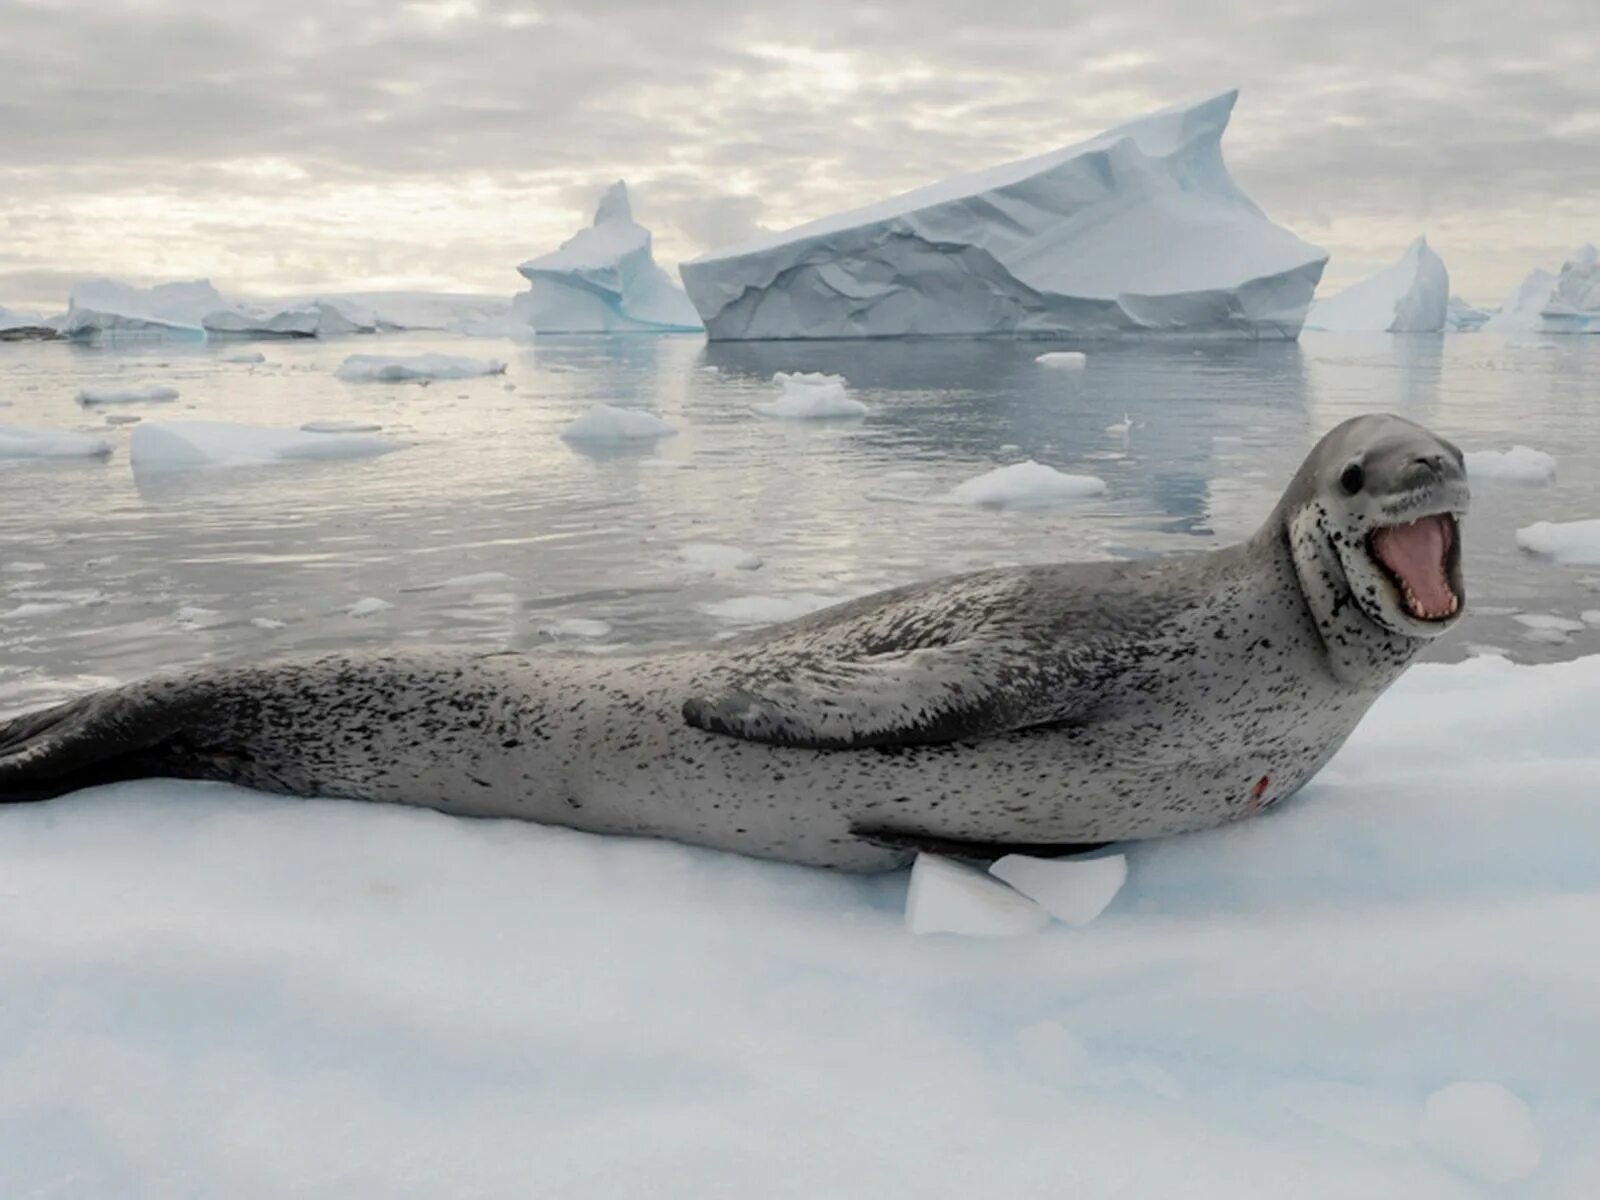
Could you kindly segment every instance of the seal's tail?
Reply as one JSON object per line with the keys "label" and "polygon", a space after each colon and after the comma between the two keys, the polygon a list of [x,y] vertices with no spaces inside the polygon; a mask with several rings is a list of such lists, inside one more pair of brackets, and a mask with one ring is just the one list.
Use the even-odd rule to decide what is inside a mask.
{"label": "seal's tail", "polygon": [[160,747],[181,730],[186,714],[181,706],[127,689],[115,689],[86,696],[0,722],[0,802],[43,800],[85,787],[154,774]]}

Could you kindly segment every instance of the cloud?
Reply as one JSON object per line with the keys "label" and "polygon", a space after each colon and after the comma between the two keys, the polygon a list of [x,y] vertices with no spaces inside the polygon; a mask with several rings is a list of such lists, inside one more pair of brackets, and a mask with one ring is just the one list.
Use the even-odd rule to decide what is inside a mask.
{"label": "cloud", "polygon": [[1429,9],[1365,0],[1335,6],[1260,2],[1237,18],[1182,0],[1143,0],[1080,15],[1053,1],[1015,0],[1001,11],[974,0],[819,0],[803,6],[712,0],[605,0],[536,9],[495,0],[357,1],[294,10],[263,0],[148,0],[138,5],[0,0],[0,165],[1,303],[55,299],[13,293],[40,272],[218,276],[255,292],[399,283],[515,291],[514,263],[553,246],[589,219],[600,186],[627,177],[668,262],[969,169],[1056,147],[1148,109],[1240,85],[1244,93],[1225,147],[1236,175],[1273,217],[1333,250],[1332,281],[1350,264],[1384,260],[1426,227],[1467,293],[1497,298],[1536,260],[1550,264],[1600,232],[1600,16],[1591,0],[1550,0],[1524,7],[1470,1]]}

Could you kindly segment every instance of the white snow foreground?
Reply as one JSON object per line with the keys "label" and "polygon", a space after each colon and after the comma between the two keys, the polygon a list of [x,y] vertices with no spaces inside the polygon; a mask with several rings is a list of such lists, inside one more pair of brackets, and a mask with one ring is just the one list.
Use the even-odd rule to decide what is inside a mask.
{"label": "white snow foreground", "polygon": [[712,339],[975,335],[1110,337],[1163,332],[1291,339],[1297,336],[1327,255],[1269,220],[1232,180],[1222,159],[1221,140],[1238,94],[1231,91],[1194,105],[1166,109],[1062,150],[953,179],[702,257],[681,266],[683,279]]}
{"label": "white snow foreground", "polygon": [[513,298],[512,317],[542,334],[698,331],[702,325],[688,297],[653,260],[651,231],[634,222],[625,182],[618,181],[603,193],[592,224],[563,243],[557,250],[522,263],[517,270],[531,283],[528,291]]}
{"label": "white snow foreground", "polygon": [[347,356],[336,372],[338,378],[352,382],[403,382],[421,380],[457,380],[505,373],[508,364],[498,360],[439,354],[396,356],[359,354]]}
{"label": "white snow foreground", "polygon": [[42,429],[0,423],[0,460],[102,457],[110,454],[113,448],[111,443],[103,438],[58,429]]}
{"label": "white snow foreground", "polygon": [[1444,330],[1450,306],[1450,280],[1445,264],[1422,236],[1412,242],[1394,265],[1332,296],[1317,299],[1306,317],[1305,328],[1334,331],[1365,331],[1399,333],[1432,333]]}
{"label": "white snow foreground", "polygon": [[1588,1197],[1599,1174],[1600,982],[1600,812],[1592,793],[1600,762],[1600,656],[1522,668],[1497,659],[1415,668],[1385,697],[1322,776],[1282,809],[1219,831],[1128,848],[1129,881],[1095,923],[1005,939],[909,936],[903,922],[907,874],[859,878],[655,843],[356,803],[288,800],[218,785],[141,781],[37,805],[0,806],[0,1115],[0,1195],[161,1195],[308,1197],[1015,1196],[1481,1200],[1492,1180],[1522,1175],[1518,1197]]}
{"label": "white snow foreground", "polygon": [[215,466],[245,466],[297,461],[329,460],[371,457],[403,448],[405,444],[392,438],[316,432],[211,421],[144,422],[134,429],[129,446],[130,462],[136,470],[165,470]]}

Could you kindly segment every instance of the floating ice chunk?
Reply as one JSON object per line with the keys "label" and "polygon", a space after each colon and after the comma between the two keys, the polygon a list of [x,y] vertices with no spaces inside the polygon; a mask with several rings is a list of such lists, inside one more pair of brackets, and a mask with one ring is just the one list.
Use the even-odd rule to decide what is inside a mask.
{"label": "floating ice chunk", "polygon": [[1433,1093],[1425,1101],[1421,1125],[1421,1138],[1441,1159],[1466,1174],[1494,1183],[1507,1183],[1527,1177],[1538,1168],[1542,1155],[1540,1136],[1529,1105],[1502,1086],[1491,1082],[1456,1082]]}
{"label": "floating ice chunk", "polygon": [[1494,314],[1491,310],[1474,306],[1460,296],[1451,296],[1448,303],[1445,321],[1445,330],[1452,332],[1470,332],[1480,330]]}
{"label": "floating ice chunk", "polygon": [[315,420],[304,423],[299,428],[305,432],[323,434],[358,433],[371,433],[379,431],[384,427],[378,423],[355,420],[333,420]]}
{"label": "floating ice chunk", "polygon": [[488,571],[448,578],[433,586],[441,589],[458,588],[456,589],[475,588],[511,582],[511,576],[505,572],[495,571]]}
{"label": "floating ice chunk", "polygon": [[1449,276],[1445,264],[1421,236],[1416,238],[1394,264],[1375,275],[1329,297],[1316,300],[1304,321],[1307,329],[1401,333],[1412,332],[1440,332],[1444,328],[1449,301]]}
{"label": "floating ice chunk", "polygon": [[1498,479],[1518,482],[1539,483],[1553,482],[1556,475],[1556,461],[1553,455],[1518,444],[1506,451],[1483,450],[1466,452],[1464,456],[1469,477],[1475,479]]}
{"label": "floating ice chunk", "polygon": [[1086,354],[1082,352],[1062,351],[1064,352],[1048,352],[1036,356],[1035,363],[1054,368],[1081,368],[1086,366],[1087,358]]}
{"label": "floating ice chunk", "polygon": [[1523,549],[1552,558],[1559,562],[1572,565],[1600,565],[1600,519],[1587,519],[1570,522],[1558,523],[1541,521],[1517,530],[1515,536],[1517,544]]}
{"label": "floating ice chunk", "polygon": [[554,251],[523,263],[517,270],[530,282],[529,290],[513,299],[512,318],[542,334],[567,333],[699,331],[701,322],[689,298],[653,260],[650,231],[634,222],[625,183],[618,181],[603,194],[591,226],[580,231]]}
{"label": "floating ice chunk", "polygon": [[404,443],[385,437],[308,433],[288,429],[206,421],[145,422],[134,429],[130,443],[130,460],[137,469],[173,469],[209,466],[239,466],[287,462],[362,458],[384,454],[403,448]]}
{"label": "floating ice chunk", "polygon": [[104,419],[107,425],[116,426],[138,424],[143,419],[139,415],[124,413],[112,413],[106,415]]}
{"label": "floating ice chunk", "polygon": [[220,361],[226,364],[247,365],[260,364],[266,361],[264,353],[258,351],[241,353],[224,356]]}
{"label": "floating ice chunk", "polygon": [[560,435],[569,442],[599,443],[618,443],[652,440],[677,434],[676,428],[661,418],[642,410],[595,404]]}
{"label": "floating ice chunk", "polygon": [[503,374],[508,365],[498,360],[438,354],[393,357],[389,356],[358,354],[347,357],[336,373],[340,379],[355,382],[399,382],[411,380],[451,380]]}
{"label": "floating ice chunk", "polygon": [[1106,490],[1105,480],[1092,476],[1066,474],[1032,460],[992,470],[956,486],[943,498],[949,503],[988,507],[1038,507],[1100,494]]}
{"label": "floating ice chunk", "polygon": [[1523,635],[1526,640],[1551,645],[1567,645],[1570,641],[1570,635],[1565,631],[1560,629],[1544,627],[1535,627],[1527,630]]}
{"label": "floating ice chunk", "polygon": [[346,614],[353,618],[365,618],[394,608],[393,603],[377,597],[368,597],[357,601],[345,609]]}
{"label": "floating ice chunk", "polygon": [[752,405],[753,411],[763,416],[786,419],[809,420],[842,418],[862,416],[869,411],[865,404],[848,396],[844,377],[819,373],[790,373],[778,372],[773,378],[781,393],[776,401]]}
{"label": "floating ice chunk", "polygon": [[109,455],[113,448],[111,443],[102,438],[67,431],[0,424],[0,459],[37,459],[97,457]]}
{"label": "floating ice chunk", "polygon": [[1587,625],[1594,626],[1600,626],[1600,610],[1585,610],[1580,615],[1581,620]]}
{"label": "floating ice chunk", "polygon": [[1039,905],[1054,918],[1075,926],[1086,925],[1100,915],[1121,889],[1127,878],[1127,861],[1123,855],[1089,859],[1044,859],[1014,854],[1003,857],[989,867],[990,873]]}
{"label": "floating ice chunk", "polygon": [[143,385],[131,387],[94,387],[80,389],[76,395],[77,403],[86,406],[147,402],[169,402],[178,398],[179,392],[173,387],[162,385]]}
{"label": "floating ice chunk", "polygon": [[287,622],[277,618],[265,617],[255,617],[250,619],[250,624],[255,627],[266,630],[278,630],[286,627]]}
{"label": "floating ice chunk", "polygon": [[1513,616],[1515,621],[1530,629],[1551,630],[1567,633],[1581,631],[1586,628],[1584,622],[1552,614],[1534,613],[1524,613]]}
{"label": "floating ice chunk", "polygon": [[541,631],[555,638],[571,637],[591,639],[604,637],[611,632],[611,625],[603,620],[588,618],[563,618],[541,626]]}
{"label": "floating ice chunk", "polygon": [[1220,143],[1238,94],[1228,92],[1197,104],[1162,110],[1065,149],[931,185],[907,194],[707,254],[680,267],[682,277],[712,339],[1024,334],[1115,337],[1137,332],[1222,334],[1264,338],[1296,337],[1327,255],[1271,222],[1229,176]]}
{"label": "floating ice chunk", "polygon": [[912,868],[905,909],[906,927],[914,934],[952,933],[973,936],[1014,936],[1039,930],[1049,922],[1048,914],[1030,899],[974,869],[932,854],[918,853]]}
{"label": "floating ice chunk", "polygon": [[218,610],[196,605],[181,606],[173,615],[173,623],[190,628],[197,628],[221,615]]}
{"label": "floating ice chunk", "polygon": [[678,555],[685,565],[694,570],[700,571],[717,572],[732,570],[753,570],[763,566],[763,559],[755,554],[736,546],[714,543],[688,543],[679,548]]}
{"label": "floating ice chunk", "polygon": [[1135,428],[1136,424],[1130,414],[1124,414],[1123,420],[1106,427],[1106,433],[1118,436],[1126,436]]}
{"label": "floating ice chunk", "polygon": [[702,605],[701,610],[714,617],[738,624],[761,624],[782,622],[806,615],[841,602],[846,597],[809,592],[797,592],[784,595],[759,595],[735,597]]}

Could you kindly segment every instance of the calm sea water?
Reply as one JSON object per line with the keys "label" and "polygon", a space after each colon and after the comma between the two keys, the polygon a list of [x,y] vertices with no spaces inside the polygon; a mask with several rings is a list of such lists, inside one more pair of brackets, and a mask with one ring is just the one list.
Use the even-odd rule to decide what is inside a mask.
{"label": "calm sea water", "polygon": [[[1564,568],[1517,551],[1512,534],[1531,520],[1600,517],[1600,338],[1407,337],[1309,334],[1298,344],[1143,344],[1091,347],[1085,371],[1045,370],[1032,360],[1049,345],[969,341],[708,345],[698,338],[545,339],[533,344],[437,337],[258,343],[267,364],[224,364],[240,344],[7,345],[0,356],[0,423],[100,431],[119,443],[110,460],[0,464],[0,712],[170,665],[357,645],[452,643],[601,652],[709,638],[883,586],[995,564],[1168,553],[1225,544],[1254,530],[1315,438],[1345,416],[1386,409],[1425,423],[1471,449],[1527,444],[1557,454],[1560,474],[1553,487],[1477,482],[1465,556],[1473,612],[1433,656],[1452,659],[1487,644],[1529,662],[1600,650],[1600,628],[1557,646],[1529,640],[1512,610],[1575,615],[1600,606],[1600,570]],[[369,461],[136,474],[126,455],[127,428],[104,425],[108,411],[152,420],[201,418],[293,427],[312,419],[370,419],[411,446]],[[928,501],[975,473],[1028,458],[1107,480],[1105,496],[1044,510],[985,512]],[[503,358],[507,375],[427,386],[343,383],[333,373],[346,354],[431,351]],[[752,415],[777,370],[841,373],[872,412],[862,420],[818,424],[774,421]],[[682,432],[656,446],[588,452],[561,441],[559,432],[594,402],[649,406]],[[81,385],[145,382],[176,385],[180,401],[83,410],[72,399]],[[705,571],[683,561],[682,547],[707,541],[737,546],[762,558],[760,568]],[[346,611],[367,597],[393,606],[362,618]],[[1129,433],[1107,432],[1129,415]]]}

